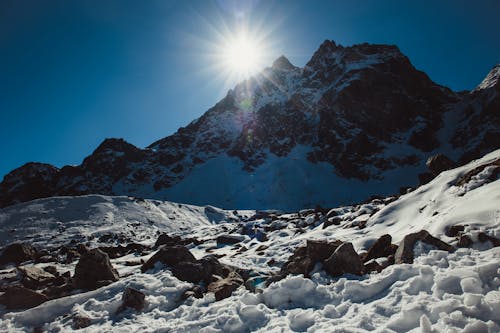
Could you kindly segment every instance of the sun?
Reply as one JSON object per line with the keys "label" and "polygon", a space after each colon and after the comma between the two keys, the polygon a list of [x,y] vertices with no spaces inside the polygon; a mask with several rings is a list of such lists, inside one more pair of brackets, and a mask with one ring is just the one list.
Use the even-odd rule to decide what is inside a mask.
{"label": "sun", "polygon": [[223,62],[228,68],[228,70],[237,76],[246,77],[256,73],[261,68],[263,60],[262,48],[256,40],[245,35],[241,35],[234,38],[230,39],[225,46],[223,50]]}

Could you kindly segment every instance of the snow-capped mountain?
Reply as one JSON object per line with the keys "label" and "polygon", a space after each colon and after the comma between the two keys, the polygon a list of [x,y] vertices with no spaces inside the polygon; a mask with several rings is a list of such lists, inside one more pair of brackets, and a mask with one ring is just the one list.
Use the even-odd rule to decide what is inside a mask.
{"label": "snow-capped mountain", "polygon": [[[400,196],[375,199],[362,204],[325,209],[311,209],[294,212],[225,210],[210,206],[196,206],[122,196],[114,197],[95,195],[44,198],[0,209],[0,331],[5,332],[186,332],[441,332],[500,332],[500,208],[500,149],[463,166],[443,172],[430,182]],[[332,273],[330,261],[339,257],[342,252],[350,261],[340,261],[344,271]],[[113,280],[102,279],[107,268],[114,272]],[[362,270],[354,273],[348,269],[357,261]],[[95,285],[82,287],[78,283],[83,278]],[[169,255],[170,251],[182,252],[183,256]],[[201,265],[207,269],[201,273],[197,268]]]}
{"label": "snow-capped mountain", "polygon": [[417,175],[424,171],[426,157],[441,151],[461,164],[500,147],[500,103],[499,66],[495,67],[478,87],[470,92],[454,92],[433,82],[425,73],[417,70],[396,46],[364,44],[345,47],[326,40],[303,68],[295,67],[283,56],[257,75],[239,84],[211,109],[184,128],[144,149],[138,148],[120,139],[107,139],[78,166],[66,166],[60,169],[46,164],[29,163],[9,173],[0,185],[0,206],[55,195],[76,195],[94,193],[110,195],[125,195],[231,208],[254,208],[296,209],[318,205],[329,206],[363,200],[371,196],[398,192],[401,186],[418,184]]}

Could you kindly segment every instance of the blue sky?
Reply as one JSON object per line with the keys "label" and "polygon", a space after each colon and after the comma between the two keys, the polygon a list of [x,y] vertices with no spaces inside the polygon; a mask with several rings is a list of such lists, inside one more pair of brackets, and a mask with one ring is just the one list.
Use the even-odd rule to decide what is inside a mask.
{"label": "blue sky", "polygon": [[187,1],[122,1],[118,0],[54,1],[0,0],[0,178],[11,170],[29,161],[45,162],[60,166],[80,163],[105,137],[120,137],[140,147],[144,147],[186,125],[216,103],[236,83],[234,78],[224,78],[220,63],[215,64],[212,56],[220,36],[236,30],[243,21],[251,31],[263,36],[272,46],[264,56],[270,65],[274,59],[284,53],[294,65],[303,66],[324,39],[332,39],[345,46],[363,42],[397,44],[418,69],[425,71],[435,81],[456,90],[472,89],[500,59],[500,30],[498,24],[500,1],[493,0],[413,1],[380,1],[360,0],[338,1],[259,1],[197,0]]}

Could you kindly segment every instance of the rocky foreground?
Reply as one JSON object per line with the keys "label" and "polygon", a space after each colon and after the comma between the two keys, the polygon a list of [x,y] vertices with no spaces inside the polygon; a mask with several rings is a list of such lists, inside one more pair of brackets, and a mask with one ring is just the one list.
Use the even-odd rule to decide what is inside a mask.
{"label": "rocky foreground", "polygon": [[201,207],[127,197],[84,196],[41,199],[0,210],[0,241],[4,248],[0,256],[0,299],[1,309],[0,328],[4,331],[42,331],[57,332],[84,328],[88,331],[231,332],[269,331],[348,332],[378,331],[383,332],[496,332],[500,330],[500,212],[498,205],[500,194],[499,170],[500,150],[462,167],[442,172],[429,183],[397,196],[374,199],[361,204],[330,209],[319,207],[292,213],[273,211],[226,211],[211,206]]}

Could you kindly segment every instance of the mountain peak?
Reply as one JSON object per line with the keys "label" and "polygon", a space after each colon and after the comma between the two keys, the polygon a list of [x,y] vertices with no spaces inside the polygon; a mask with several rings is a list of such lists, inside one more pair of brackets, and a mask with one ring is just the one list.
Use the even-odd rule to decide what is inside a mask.
{"label": "mountain peak", "polygon": [[487,89],[491,88],[497,85],[500,80],[500,64],[496,64],[490,71],[485,78],[474,90],[475,91]]}
{"label": "mountain peak", "polygon": [[279,57],[273,62],[272,67],[273,69],[286,70],[290,70],[296,68],[296,67],[292,65],[288,59],[283,55],[282,55]]}

